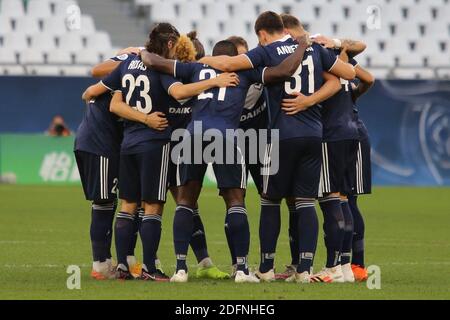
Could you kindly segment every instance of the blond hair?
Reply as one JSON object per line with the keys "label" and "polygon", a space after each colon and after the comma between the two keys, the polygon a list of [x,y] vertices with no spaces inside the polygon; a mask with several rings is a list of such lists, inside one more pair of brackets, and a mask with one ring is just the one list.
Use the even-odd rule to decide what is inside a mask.
{"label": "blond hair", "polygon": [[178,39],[175,46],[175,54],[177,59],[182,62],[191,62],[195,61],[195,58],[197,54],[197,52],[193,43],[190,38],[186,35],[182,34]]}

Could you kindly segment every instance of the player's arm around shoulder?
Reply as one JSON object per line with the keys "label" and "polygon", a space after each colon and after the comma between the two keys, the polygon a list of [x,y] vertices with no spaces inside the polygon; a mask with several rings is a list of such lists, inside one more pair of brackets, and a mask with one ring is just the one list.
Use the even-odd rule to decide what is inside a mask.
{"label": "player's arm around shoulder", "polygon": [[110,111],[116,114],[120,117],[128,120],[141,123],[146,125],[151,128],[158,130],[165,130],[168,126],[168,122],[164,114],[160,112],[154,112],[150,114],[145,114],[134,109],[124,102],[122,92],[118,90],[114,94],[111,101],[110,106]]}
{"label": "player's arm around shoulder", "polygon": [[117,52],[116,56],[102,62],[92,67],[91,72],[92,77],[97,78],[102,78],[108,75],[118,67],[122,61],[126,60],[130,54],[136,55],[140,53],[141,48],[137,47],[128,47]]}
{"label": "player's arm around shoulder", "polygon": [[215,77],[197,82],[186,84],[179,82],[175,83],[169,87],[168,92],[171,96],[177,100],[181,100],[189,98],[196,96],[200,94],[206,90],[216,87],[222,88],[223,87],[234,87],[239,85],[239,76],[235,73],[222,73]]}
{"label": "player's arm around shoulder", "polygon": [[226,72],[231,72],[243,70],[253,69],[253,66],[250,60],[246,54],[242,54],[235,56],[228,56],[224,55],[218,56],[206,56],[199,60],[200,63],[207,64],[215,69],[220,70]]}
{"label": "player's arm around shoulder", "polygon": [[296,71],[299,67],[303,59],[306,50],[311,44],[308,36],[305,35],[297,39],[298,45],[297,49],[288,57],[282,61],[279,65],[272,67],[266,68],[264,71],[264,84],[274,83],[286,80],[292,76]]}
{"label": "player's arm around shoulder", "polygon": [[356,76],[360,81],[359,84],[354,88],[353,89],[353,100],[355,101],[360,97],[369,91],[372,86],[373,86],[375,82],[375,78],[369,71],[362,67],[359,64],[355,66]]}
{"label": "player's arm around shoulder", "polygon": [[102,81],[99,82],[89,87],[83,92],[82,97],[82,101],[83,99],[86,103],[95,98],[109,91],[110,91],[110,89],[104,85]]}
{"label": "player's arm around shoulder", "polygon": [[140,54],[142,62],[148,67],[154,70],[164,73],[173,75],[175,72],[175,60],[167,59],[160,56],[154,53],[149,52],[146,50],[142,50]]}
{"label": "player's arm around shoulder", "polygon": [[332,74],[327,72],[323,72],[324,82],[320,89],[313,94],[309,96],[304,95],[301,93],[293,93],[295,98],[288,99],[284,99],[282,103],[282,109],[289,115],[294,115],[309,108],[322,102],[323,101],[328,99],[337,93],[341,88],[340,82],[338,78]]}

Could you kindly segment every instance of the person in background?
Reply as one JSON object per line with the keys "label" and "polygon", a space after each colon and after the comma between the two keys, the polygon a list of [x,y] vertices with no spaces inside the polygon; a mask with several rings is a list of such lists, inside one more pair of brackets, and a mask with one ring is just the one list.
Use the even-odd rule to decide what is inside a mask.
{"label": "person in background", "polygon": [[52,120],[51,124],[46,132],[47,135],[51,136],[64,137],[72,135],[70,130],[66,124],[62,116],[60,115],[55,115]]}

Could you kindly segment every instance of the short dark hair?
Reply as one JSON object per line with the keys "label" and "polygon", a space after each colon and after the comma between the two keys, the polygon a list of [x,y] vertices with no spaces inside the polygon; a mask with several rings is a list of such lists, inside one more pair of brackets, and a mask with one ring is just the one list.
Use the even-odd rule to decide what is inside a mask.
{"label": "short dark hair", "polygon": [[258,35],[259,31],[264,30],[270,34],[278,33],[283,32],[284,27],[283,22],[280,16],[276,13],[272,11],[267,11],[260,14],[257,19],[254,27],[256,35],[257,33]]}
{"label": "short dark hair", "polygon": [[299,19],[296,17],[290,14],[286,14],[285,13],[281,14],[281,17],[284,27],[289,29],[294,28],[299,28],[297,27],[303,28],[303,26]]}
{"label": "short dark hair", "polygon": [[248,51],[249,49],[247,41],[242,37],[238,36],[230,36],[227,40],[233,43],[236,47],[241,46],[246,47],[244,48]]}
{"label": "short dark hair", "polygon": [[238,55],[238,52],[236,47],[233,42],[232,42],[228,40],[223,40],[216,43],[213,49],[212,55],[214,56],[223,55],[234,56]]}
{"label": "short dark hair", "polygon": [[168,52],[167,44],[170,41],[176,42],[180,36],[178,31],[172,24],[168,23],[159,23],[154,26],[149,35],[148,41],[146,45],[146,49],[150,52],[152,52],[167,58]]}
{"label": "short dark hair", "polygon": [[197,53],[195,58],[197,61],[204,57],[205,55],[205,50],[203,45],[197,37],[197,33],[196,31],[192,31],[187,34],[187,35],[191,40],[194,45],[195,48]]}

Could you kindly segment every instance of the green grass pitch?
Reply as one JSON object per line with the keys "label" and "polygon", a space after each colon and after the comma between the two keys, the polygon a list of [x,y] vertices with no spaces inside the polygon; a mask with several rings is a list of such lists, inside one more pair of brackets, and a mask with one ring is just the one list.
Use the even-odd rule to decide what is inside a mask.
{"label": "green grass pitch", "polygon": [[[0,299],[264,299],[450,299],[450,188],[375,188],[373,196],[360,197],[360,206],[366,218],[366,260],[368,265],[378,265],[381,269],[381,290],[369,290],[365,284],[315,284],[305,285],[282,283],[238,285],[231,281],[196,280],[192,275],[188,284],[157,283],[134,281],[127,282],[90,280],[89,273],[91,268],[89,235],[90,205],[83,197],[80,187],[60,187],[7,186],[3,185],[0,190]],[[206,230],[210,254],[215,263],[225,270],[229,271],[229,255],[223,230],[224,218],[224,206],[215,189],[203,190],[200,201],[200,208]],[[172,274],[174,267],[173,247],[171,234],[174,204],[170,199],[166,206],[163,222],[163,232],[159,254],[167,273]],[[252,234],[251,241],[250,264],[254,268],[259,261],[258,244],[259,200],[253,188],[248,193],[247,204]],[[282,229],[278,244],[276,266],[280,271],[289,260],[289,249],[287,233],[287,209],[283,206]],[[81,290],[69,290],[66,286],[68,265],[79,265],[81,269]],[[324,262],[324,247],[321,233],[314,269],[319,270]],[[188,256],[190,268],[194,276],[195,256],[190,252]],[[142,256],[140,244],[137,249],[138,257]]]}

